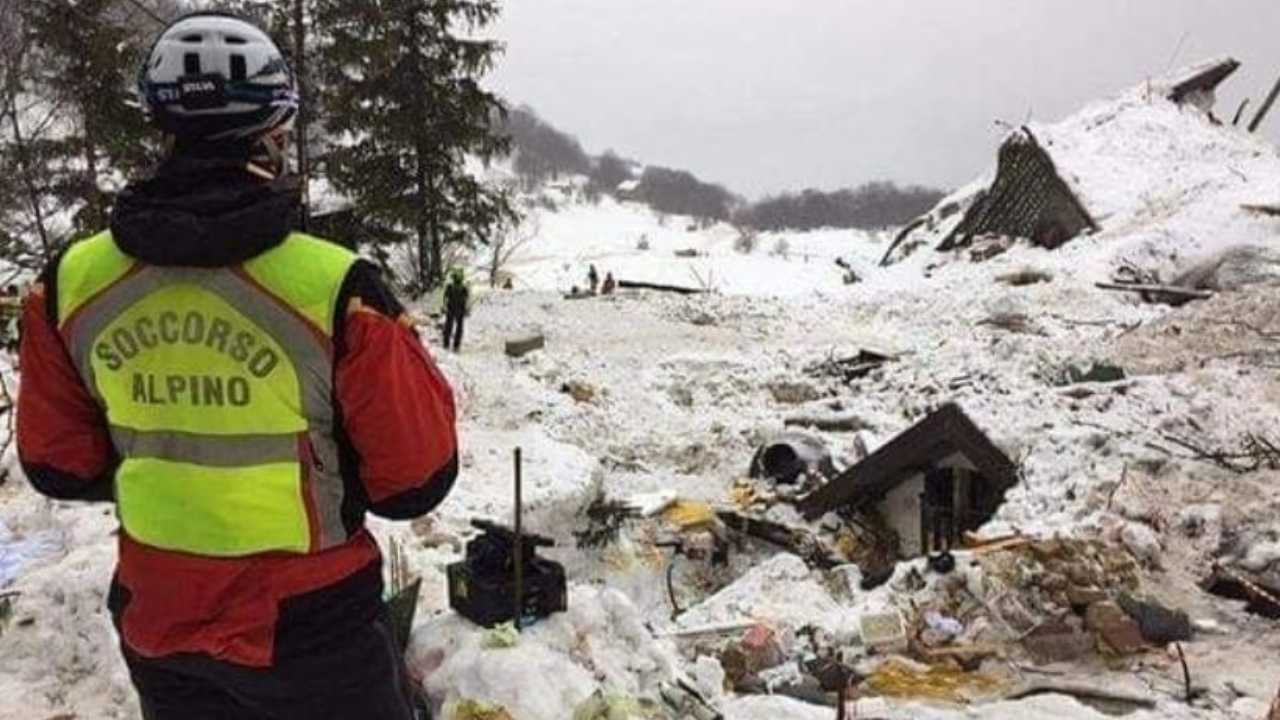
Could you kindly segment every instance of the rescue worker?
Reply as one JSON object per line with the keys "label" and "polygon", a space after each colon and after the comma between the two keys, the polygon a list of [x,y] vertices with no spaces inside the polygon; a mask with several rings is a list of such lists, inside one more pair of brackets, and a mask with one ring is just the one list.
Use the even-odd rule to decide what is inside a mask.
{"label": "rescue worker", "polygon": [[34,488],[53,499],[113,502],[119,521],[118,560],[107,601],[146,720],[353,720],[410,720],[414,715],[402,660],[383,605],[382,554],[365,526],[366,511],[397,520],[427,514],[449,494],[458,469],[453,392],[407,324],[402,307],[381,283],[376,267],[335,244],[289,230],[299,202],[298,184],[286,174],[286,140],[299,103],[293,75],[267,34],[234,16],[197,12],[172,23],[156,40],[138,80],[141,100],[154,124],[173,139],[173,150],[152,179],[132,185],[118,198],[108,230],[75,244],[49,265],[24,305],[17,435],[21,462]]}
{"label": "rescue worker", "polygon": [[594,264],[591,264],[588,273],[588,283],[590,294],[596,294],[600,280],[597,268]]}
{"label": "rescue worker", "polygon": [[469,312],[469,288],[466,282],[464,270],[456,268],[451,271],[449,281],[445,288],[444,295],[445,312],[444,339],[445,348],[455,352],[459,352],[464,330],[464,321]]}
{"label": "rescue worker", "polygon": [[602,295],[610,295],[616,290],[616,282],[612,272],[608,272],[602,285],[601,292]]}

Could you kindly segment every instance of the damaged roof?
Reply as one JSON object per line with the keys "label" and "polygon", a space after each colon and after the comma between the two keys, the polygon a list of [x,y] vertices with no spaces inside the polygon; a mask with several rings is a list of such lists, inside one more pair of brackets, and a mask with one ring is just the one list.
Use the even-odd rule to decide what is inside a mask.
{"label": "damaged roof", "polygon": [[1175,103],[1182,103],[1192,94],[1198,92],[1212,92],[1224,81],[1242,67],[1240,62],[1229,56],[1215,59],[1184,69],[1166,79],[1165,84],[1169,87],[1168,98]]}
{"label": "damaged roof", "polygon": [[844,506],[863,507],[877,501],[896,486],[918,472],[956,453],[963,455],[978,471],[1000,496],[1018,482],[1017,466],[973,422],[956,403],[948,403],[800,502],[799,507],[806,516],[813,519]]}

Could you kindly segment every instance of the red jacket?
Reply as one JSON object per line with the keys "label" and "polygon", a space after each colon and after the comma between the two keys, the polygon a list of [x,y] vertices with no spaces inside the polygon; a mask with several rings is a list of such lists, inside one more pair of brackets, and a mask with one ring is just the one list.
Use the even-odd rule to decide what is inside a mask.
{"label": "red jacket", "polygon": [[[334,401],[340,420],[338,435],[348,499],[342,512],[353,539],[338,548],[314,555],[275,554],[226,559],[195,556],[147,547],[120,533],[118,565],[108,602],[126,646],[146,658],[195,652],[248,666],[269,666],[278,658],[302,652],[369,620],[381,609],[381,553],[362,524],[366,510],[394,519],[414,518],[436,508],[452,487],[458,467],[453,392],[412,330],[398,320],[402,309],[381,284],[374,266],[357,262],[339,295],[340,325],[335,331]],[[18,452],[29,479],[36,490],[58,499],[109,501],[116,457],[102,411],[79,378],[57,329],[55,294],[56,261],[28,298],[23,311],[17,431]],[[125,196],[112,225],[122,249],[147,263],[165,264],[164,242],[147,243],[141,228],[163,227],[135,206],[150,199]],[[247,241],[217,246],[223,257],[209,258],[206,266],[243,260],[280,239],[278,229],[272,232],[234,236]],[[261,188],[254,187],[245,202],[231,203],[241,210],[262,205]],[[217,218],[198,217],[202,227],[217,229]],[[140,189],[157,195],[168,190],[145,185]],[[180,192],[184,186],[162,177]]]}

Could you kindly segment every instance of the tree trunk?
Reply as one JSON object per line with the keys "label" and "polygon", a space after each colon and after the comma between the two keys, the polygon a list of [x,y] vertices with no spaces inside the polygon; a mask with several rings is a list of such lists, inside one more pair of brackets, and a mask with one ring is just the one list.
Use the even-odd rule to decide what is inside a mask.
{"label": "tree trunk", "polygon": [[311,100],[308,95],[306,57],[306,34],[304,0],[294,0],[292,17],[295,69],[299,91],[304,101],[299,107],[295,137],[298,168],[297,169],[301,185],[300,227],[303,232],[307,232],[309,221],[309,176],[310,172],[308,143],[309,107]]}
{"label": "tree trunk", "polygon": [[53,250],[46,226],[40,196],[33,178],[28,146],[23,136],[17,115],[16,92],[10,92],[6,112],[9,117],[18,154],[19,170],[35,220],[37,231],[41,244],[42,259],[47,262],[52,259]]}

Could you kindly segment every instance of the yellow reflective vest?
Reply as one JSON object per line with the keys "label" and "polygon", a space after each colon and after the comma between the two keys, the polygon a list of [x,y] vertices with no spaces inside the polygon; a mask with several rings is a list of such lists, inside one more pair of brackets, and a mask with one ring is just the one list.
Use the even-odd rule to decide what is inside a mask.
{"label": "yellow reflective vest", "polygon": [[56,294],[59,329],[80,376],[103,409],[121,463],[115,475],[115,492],[122,529],[134,540],[158,548],[216,557],[234,557],[267,552],[310,553],[333,547],[348,540],[342,517],[344,490],[334,432],[333,341],[336,301],[356,255],[330,242],[299,234],[241,265],[219,268],[162,267],[144,264],[122,253],[108,231],[71,246],[57,269]]}

